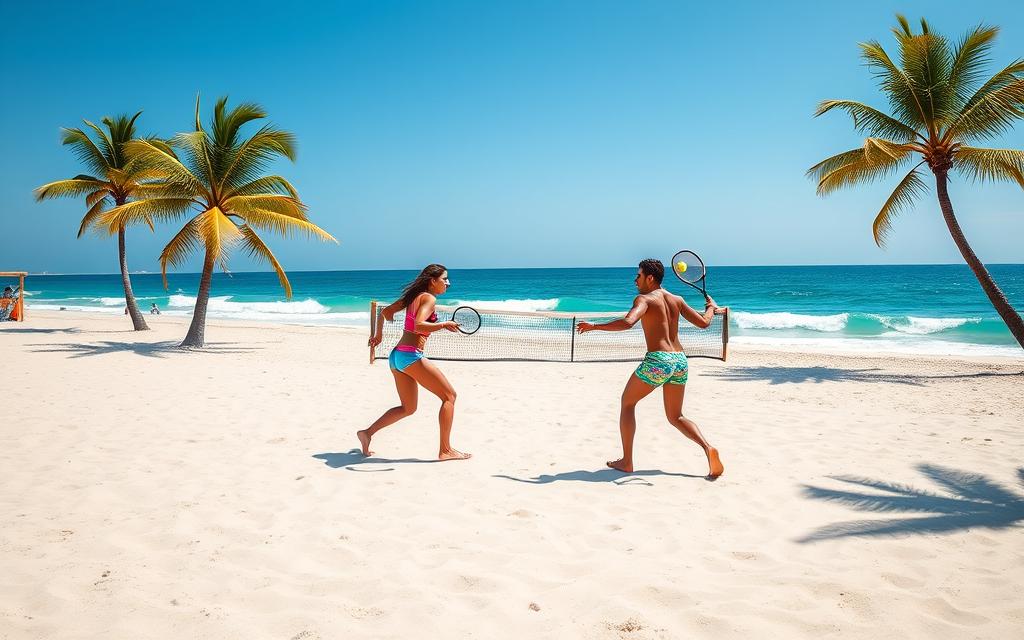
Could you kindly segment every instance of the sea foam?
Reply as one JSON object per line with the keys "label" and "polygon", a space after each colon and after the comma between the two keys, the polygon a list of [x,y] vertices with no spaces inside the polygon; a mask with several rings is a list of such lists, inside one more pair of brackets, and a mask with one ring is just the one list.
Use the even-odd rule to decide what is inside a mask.
{"label": "sea foam", "polygon": [[756,313],[737,311],[732,311],[729,316],[740,328],[751,329],[802,329],[825,332],[835,332],[842,331],[846,326],[850,315],[846,313],[820,316],[797,314],[786,312]]}
{"label": "sea foam", "polygon": [[[329,308],[311,298],[300,301],[244,302],[237,302],[232,300],[232,296],[212,296],[209,300],[207,309],[211,312],[221,313],[235,317],[252,317],[246,314],[258,313],[263,314],[328,314]],[[193,296],[174,294],[169,297],[168,305],[172,308],[193,308],[197,299]]]}

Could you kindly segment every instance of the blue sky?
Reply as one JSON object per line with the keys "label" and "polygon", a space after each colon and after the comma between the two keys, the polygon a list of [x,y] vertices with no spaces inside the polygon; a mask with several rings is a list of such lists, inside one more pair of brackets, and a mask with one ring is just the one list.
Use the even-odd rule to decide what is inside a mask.
{"label": "blue sky", "polygon": [[[887,250],[874,247],[870,222],[893,185],[888,182],[819,199],[803,173],[813,162],[861,143],[841,113],[812,119],[813,107],[825,98],[852,98],[885,107],[858,55],[857,42],[877,38],[890,47],[894,12],[927,17],[935,29],[955,38],[980,21],[1004,28],[993,54],[993,71],[1024,54],[1024,11],[1020,2],[729,3],[720,7],[667,2],[272,2],[162,3],[4,3],[0,11],[0,116],[6,124],[0,206],[4,242],[0,268],[58,272],[115,272],[117,242],[107,237],[74,238],[84,205],[74,201],[33,202],[33,187],[80,172],[75,160],[59,143],[59,127],[142,109],[141,132],[165,135],[189,129],[197,91],[208,107],[220,95],[263,104],[274,123],[298,135],[299,160],[275,167],[297,186],[314,220],[341,240],[340,246],[273,238],[270,245],[288,270],[412,268],[440,260],[453,268],[630,265],[645,256],[669,257],[677,248],[696,248],[710,264],[959,263],[932,194],[899,220]],[[957,181],[950,189],[962,226],[978,254],[987,262],[1024,262],[1024,190]],[[130,231],[129,262],[133,270],[159,271],[158,254],[176,227]],[[997,145],[1024,148],[1024,122]],[[234,271],[262,269],[238,254],[229,264]]]}

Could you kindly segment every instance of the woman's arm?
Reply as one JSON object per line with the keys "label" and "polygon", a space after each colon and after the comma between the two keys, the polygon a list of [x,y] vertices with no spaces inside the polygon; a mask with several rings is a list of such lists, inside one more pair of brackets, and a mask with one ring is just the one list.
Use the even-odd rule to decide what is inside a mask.
{"label": "woman's arm", "polygon": [[400,299],[383,308],[376,319],[374,334],[370,337],[369,344],[374,347],[382,342],[382,338],[383,324],[385,320],[392,321],[396,312],[403,308],[403,301]]}
{"label": "woman's arm", "polygon": [[414,330],[419,333],[424,334],[428,334],[443,329],[447,329],[451,331],[457,330],[457,323],[452,321],[440,322],[428,322],[427,319],[433,314],[436,307],[436,300],[433,295],[425,294],[421,299],[416,316]]}

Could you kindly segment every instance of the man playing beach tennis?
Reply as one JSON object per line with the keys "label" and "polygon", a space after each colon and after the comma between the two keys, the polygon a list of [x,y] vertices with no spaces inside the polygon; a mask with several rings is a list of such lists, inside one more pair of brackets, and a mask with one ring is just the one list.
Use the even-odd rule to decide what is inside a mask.
{"label": "man playing beach tennis", "polygon": [[631,309],[622,319],[598,325],[581,321],[576,329],[582,334],[593,330],[620,331],[630,329],[639,321],[642,325],[648,351],[643,361],[627,382],[621,398],[620,426],[623,454],[622,459],[606,462],[609,467],[625,472],[633,472],[633,443],[636,430],[635,409],[637,403],[661,385],[662,389],[667,420],[684,435],[702,447],[709,462],[709,478],[718,478],[724,471],[717,449],[709,445],[695,423],[682,415],[682,406],[688,374],[688,362],[678,338],[679,315],[699,328],[708,328],[718,307],[709,296],[703,315],[691,308],[682,297],[672,294],[661,287],[665,269],[660,260],[646,259],[639,263],[635,281],[638,292]]}

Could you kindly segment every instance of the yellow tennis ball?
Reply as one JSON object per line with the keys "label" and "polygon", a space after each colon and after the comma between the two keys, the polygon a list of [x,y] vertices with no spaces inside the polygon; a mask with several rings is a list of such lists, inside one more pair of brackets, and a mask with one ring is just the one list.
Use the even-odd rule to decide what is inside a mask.
{"label": "yellow tennis ball", "polygon": [[687,269],[687,264],[684,262],[678,262],[676,266],[677,266],[677,270],[681,273],[684,273]]}

